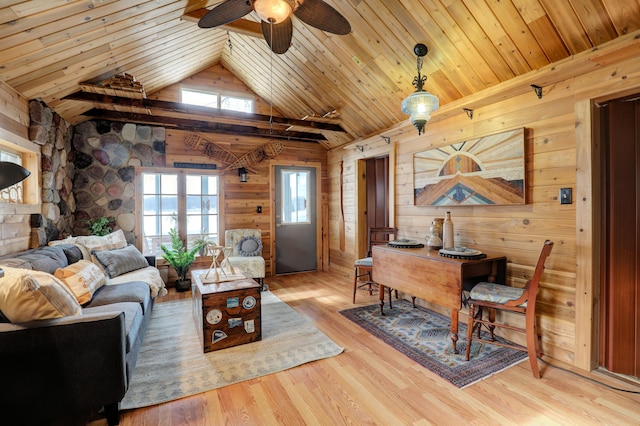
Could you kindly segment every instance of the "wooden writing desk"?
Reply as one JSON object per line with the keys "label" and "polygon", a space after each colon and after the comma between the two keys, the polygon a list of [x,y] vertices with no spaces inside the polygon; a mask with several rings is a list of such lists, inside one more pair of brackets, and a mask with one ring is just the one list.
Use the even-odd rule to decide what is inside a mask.
{"label": "wooden writing desk", "polygon": [[433,250],[426,248],[393,248],[381,245],[372,248],[373,264],[372,278],[380,287],[380,300],[381,314],[383,314],[384,296],[385,287],[389,287],[451,310],[451,336],[454,352],[457,353],[456,343],[458,339],[458,313],[461,308],[463,284],[484,281],[506,282],[506,256],[489,255],[485,258],[477,260],[467,260],[447,258],[439,255],[437,250]]}

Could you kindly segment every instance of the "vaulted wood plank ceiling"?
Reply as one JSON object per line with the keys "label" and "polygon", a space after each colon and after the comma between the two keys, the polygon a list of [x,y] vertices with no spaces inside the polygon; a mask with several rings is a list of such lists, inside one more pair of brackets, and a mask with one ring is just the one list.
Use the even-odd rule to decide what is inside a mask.
{"label": "vaulted wood plank ceiling", "polygon": [[[323,132],[328,149],[379,132],[407,119],[400,109],[401,100],[414,90],[411,83],[417,71],[413,46],[420,41],[429,47],[422,72],[429,77],[425,88],[439,97],[443,105],[640,29],[640,0],[324,0],[349,19],[353,32],[345,36],[329,34],[309,26],[294,17],[292,47],[283,55],[272,55],[264,39],[236,27],[199,29],[196,17],[222,1],[190,0],[62,0],[32,1],[0,0],[0,79],[29,99],[40,98],[73,125],[86,119],[105,104],[66,96],[81,91],[80,82],[101,80],[126,71],[143,84],[148,97],[153,100],[153,93],[220,62],[265,101],[272,98],[275,108],[284,116],[292,119],[329,116],[346,131],[318,130],[294,122],[295,131]],[[225,124],[237,124],[239,119],[201,114],[196,119]],[[169,111],[151,108],[153,116],[192,117],[192,113]],[[247,125],[265,128],[269,123],[255,117],[246,117]],[[258,19],[253,13],[245,16],[249,26]]]}

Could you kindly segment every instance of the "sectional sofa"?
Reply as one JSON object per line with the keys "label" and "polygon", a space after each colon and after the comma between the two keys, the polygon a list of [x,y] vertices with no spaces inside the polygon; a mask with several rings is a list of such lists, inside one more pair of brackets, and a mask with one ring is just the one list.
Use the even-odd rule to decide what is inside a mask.
{"label": "sectional sofa", "polygon": [[109,425],[119,424],[118,406],[129,386],[156,297],[167,293],[153,259],[146,258],[133,246],[128,246],[121,231],[104,237],[74,237],[55,242],[50,246],[25,251],[0,258],[0,266],[5,274],[0,280],[0,376],[3,389],[0,393],[0,415],[3,424],[64,424],[68,420],[97,413],[103,408]]}

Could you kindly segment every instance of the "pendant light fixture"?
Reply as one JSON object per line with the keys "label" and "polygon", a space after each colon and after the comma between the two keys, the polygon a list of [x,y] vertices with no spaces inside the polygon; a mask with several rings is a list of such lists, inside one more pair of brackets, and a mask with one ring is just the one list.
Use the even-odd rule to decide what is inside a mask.
{"label": "pendant light fixture", "polygon": [[416,86],[416,91],[408,96],[402,103],[402,112],[406,114],[410,115],[410,121],[418,130],[419,135],[423,133],[426,123],[431,119],[431,113],[439,108],[439,99],[434,95],[424,90],[423,86],[427,79],[426,76],[421,75],[421,70],[423,63],[423,58],[428,52],[426,45],[419,43],[414,46],[414,52],[417,57],[417,74],[412,83],[415,88]]}
{"label": "pendant light fixture", "polygon": [[12,162],[0,161],[0,190],[7,188],[18,183],[26,178],[30,175],[30,172],[21,166],[17,164]]}

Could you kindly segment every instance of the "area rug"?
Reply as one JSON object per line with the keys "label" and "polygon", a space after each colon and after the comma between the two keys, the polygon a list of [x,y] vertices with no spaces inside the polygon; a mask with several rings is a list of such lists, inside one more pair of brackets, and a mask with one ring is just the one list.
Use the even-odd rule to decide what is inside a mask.
{"label": "area rug", "polygon": [[380,304],[358,307],[340,311],[341,314],[426,368],[460,388],[468,386],[518,363],[527,358],[527,353],[513,349],[473,342],[470,361],[465,361],[467,325],[460,323],[458,332],[459,338],[457,344],[458,354],[454,354],[450,334],[450,318],[420,306],[413,308],[412,304],[405,300],[398,300],[393,302],[393,309],[385,308],[385,316],[380,315]]}
{"label": "area rug", "polygon": [[340,354],[343,350],[307,320],[269,291],[261,292],[262,340],[205,354],[199,341],[192,313],[191,300],[183,300],[159,303],[155,305],[130,386],[121,404],[123,410],[153,405],[177,399],[284,370],[310,362]]}

